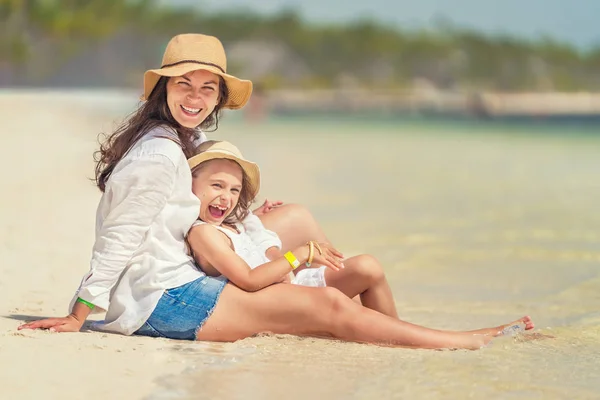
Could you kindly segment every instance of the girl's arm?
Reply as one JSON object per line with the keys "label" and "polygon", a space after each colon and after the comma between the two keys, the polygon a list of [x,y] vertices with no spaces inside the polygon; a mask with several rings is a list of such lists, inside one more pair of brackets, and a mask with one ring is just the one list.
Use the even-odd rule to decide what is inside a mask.
{"label": "girl's arm", "polygon": [[[281,252],[280,248],[273,246],[275,247],[271,247],[266,250],[265,254],[268,259],[272,261],[279,258],[283,256],[282,252]],[[281,283],[291,283],[293,280],[295,276],[293,271],[291,271],[282,278]]]}
{"label": "girl's arm", "polygon": [[[291,265],[283,256],[274,260],[251,269],[246,262],[233,251],[223,237],[222,233],[213,226],[206,224],[193,226],[188,235],[188,241],[193,252],[202,260],[212,266],[237,286],[246,291],[251,292],[259,290],[275,283],[279,283],[292,269]],[[308,246],[301,246],[292,252],[301,264],[306,262],[308,255]]]}

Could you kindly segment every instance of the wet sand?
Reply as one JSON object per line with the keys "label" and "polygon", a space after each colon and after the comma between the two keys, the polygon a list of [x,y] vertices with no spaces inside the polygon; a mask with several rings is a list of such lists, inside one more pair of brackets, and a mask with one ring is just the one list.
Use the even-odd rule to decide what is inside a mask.
{"label": "wet sand", "polygon": [[264,125],[247,125],[231,114],[225,117],[218,132],[208,136],[234,141],[263,170],[263,197],[307,204],[322,223],[331,240],[348,255],[369,252],[383,261],[402,319],[438,328],[467,329],[500,324],[529,313],[535,319],[539,332],[557,336],[554,340],[524,341],[522,337],[500,339],[482,351],[430,351],[395,349],[285,336],[262,336],[231,344],[193,343],[86,332],[77,335],[15,330],[21,322],[44,316],[62,315],[82,275],[87,271],[92,243],[95,211],[100,192],[90,183],[97,132],[111,128],[111,121],[133,106],[132,97],[83,93],[61,96],[32,92],[0,94],[5,148],[1,171],[3,185],[0,275],[0,349],[2,391],[10,398],[208,398],[383,398],[597,398],[600,357],[600,233],[600,215],[595,205],[600,195],[597,174],[600,169],[600,138],[577,136],[570,132],[560,136],[499,129],[467,132],[457,128],[324,120],[276,120]]}

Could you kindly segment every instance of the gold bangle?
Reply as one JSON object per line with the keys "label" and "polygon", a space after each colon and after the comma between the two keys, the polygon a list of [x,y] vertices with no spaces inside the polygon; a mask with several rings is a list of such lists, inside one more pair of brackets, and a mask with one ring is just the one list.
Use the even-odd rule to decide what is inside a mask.
{"label": "gold bangle", "polygon": [[288,251],[288,252],[284,254],[285,259],[287,260],[292,268],[292,270],[295,270],[300,264],[300,263],[294,254],[290,251]]}
{"label": "gold bangle", "polygon": [[323,252],[320,246],[317,242],[311,241],[317,249],[318,250],[320,255],[324,254],[323,253]]}
{"label": "gold bangle", "polygon": [[310,267],[312,263],[314,255],[314,243],[311,241],[310,241],[306,243],[309,247],[309,252],[308,259],[305,264],[308,267]]}

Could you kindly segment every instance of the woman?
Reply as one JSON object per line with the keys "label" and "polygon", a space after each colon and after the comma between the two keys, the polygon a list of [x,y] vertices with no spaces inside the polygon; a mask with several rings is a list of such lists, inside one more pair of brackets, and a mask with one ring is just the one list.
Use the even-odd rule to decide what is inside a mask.
{"label": "woman", "polygon": [[[330,288],[310,288],[291,285],[273,285],[256,292],[246,292],[223,280],[207,276],[196,268],[186,252],[185,235],[199,213],[200,203],[191,191],[192,179],[186,159],[202,136],[195,128],[207,128],[217,124],[219,111],[224,108],[235,109],[243,107],[251,93],[252,83],[227,74],[225,54],[220,42],[214,37],[187,34],[177,36],[168,44],[161,69],[147,71],[144,80],[144,97],[148,100],[101,147],[96,173],[97,185],[103,193],[98,209],[96,236],[89,274],[85,274],[67,317],[45,319],[23,325],[19,328],[43,328],[60,332],[79,331],[91,311],[106,311],[106,318],[100,329],[128,335],[134,333],[161,336],[145,323],[150,319],[169,325],[161,330],[171,332],[171,338],[222,341],[236,340],[261,332],[334,337],[342,340],[424,348],[479,348],[504,326],[469,334],[434,331],[397,320],[356,304],[338,290]],[[316,234],[313,224],[297,235],[279,232],[288,247],[304,233]],[[173,319],[168,308],[160,304],[178,307],[178,318]],[[527,317],[523,321],[529,328],[534,326]]]}

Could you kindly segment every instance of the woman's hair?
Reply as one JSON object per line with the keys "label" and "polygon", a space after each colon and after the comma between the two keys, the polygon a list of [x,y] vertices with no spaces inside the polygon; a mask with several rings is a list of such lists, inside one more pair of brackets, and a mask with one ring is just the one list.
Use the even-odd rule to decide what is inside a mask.
{"label": "woman's hair", "polygon": [[[233,163],[234,163],[242,170],[242,188],[239,196],[237,205],[223,222],[223,223],[231,226],[235,226],[235,224],[240,222],[247,217],[250,212],[250,207],[254,200],[249,190],[250,182],[248,176],[244,170],[236,161],[228,159],[222,159]],[[193,177],[196,177],[204,167],[205,167],[212,161],[221,159],[215,158],[201,163],[192,170]]]}
{"label": "woman's hair", "polygon": [[[95,183],[103,193],[108,180],[117,164],[142,136],[157,126],[165,126],[174,130],[177,134],[183,151],[186,157],[190,157],[194,152],[193,142],[196,136],[196,129],[183,127],[175,120],[170,111],[167,102],[167,83],[169,78],[161,77],[146,102],[141,105],[137,110],[100,144],[100,149],[94,153],[95,167]],[[228,101],[229,95],[224,79],[219,78],[219,101],[209,116],[198,126],[203,130],[214,126],[214,130],[218,129],[218,124],[221,111]]]}

